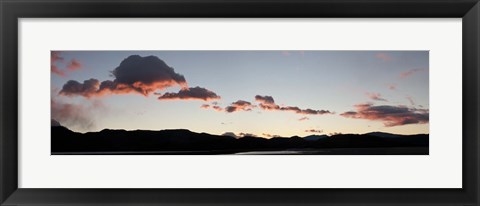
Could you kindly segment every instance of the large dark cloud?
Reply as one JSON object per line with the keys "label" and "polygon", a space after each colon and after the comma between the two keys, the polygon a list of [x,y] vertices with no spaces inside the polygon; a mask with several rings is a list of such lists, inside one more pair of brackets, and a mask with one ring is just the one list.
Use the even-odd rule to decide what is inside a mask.
{"label": "large dark cloud", "polygon": [[371,104],[359,104],[355,105],[356,111],[351,111],[345,112],[339,115],[349,118],[362,119],[377,121],[382,121],[386,127],[390,127],[411,124],[424,124],[429,122],[429,112],[427,109],[423,109],[409,108],[405,106],[395,106],[385,105],[375,106]]}
{"label": "large dark cloud", "polygon": [[176,73],[173,68],[169,66],[162,60],[155,56],[142,57],[138,55],[132,55],[122,61],[119,66],[112,71],[115,78],[113,82],[115,84],[126,85],[130,87],[134,90],[144,95],[147,95],[159,89],[161,90],[173,86],[178,85],[183,88],[187,88],[187,83],[183,75]]}
{"label": "large dark cloud", "polygon": [[158,97],[159,100],[199,100],[208,101],[220,99],[220,96],[213,92],[204,88],[199,87],[196,87],[192,88],[184,88],[177,93],[172,93],[168,92]]}
{"label": "large dark cloud", "polygon": [[294,112],[298,114],[311,115],[315,115],[332,114],[332,112],[325,110],[304,109],[294,106],[281,106],[276,104],[272,96],[266,96],[256,95],[255,98],[256,101],[259,102],[259,107],[264,110],[290,111]]}
{"label": "large dark cloud", "polygon": [[[63,90],[73,87],[78,88],[83,87],[77,82],[70,80],[59,93],[62,94],[71,96],[75,95],[79,95],[87,97],[111,94],[138,93],[146,96],[157,90],[161,90],[172,86],[179,85],[183,88],[187,88],[187,84],[184,76],[177,73],[162,60],[155,56],[142,57],[138,55],[132,55],[123,60],[112,72],[115,79],[104,81],[96,85],[96,90],[88,90],[88,94],[83,90]],[[90,88],[91,85],[84,85],[83,88]]]}
{"label": "large dark cloud", "polygon": [[[162,100],[171,99],[179,99],[183,100],[190,99],[197,99],[207,101],[220,98],[217,94],[204,88],[198,87],[189,88],[184,76],[175,72],[173,68],[169,66],[162,60],[155,56],[142,57],[138,55],[132,55],[123,60],[112,72],[114,79],[101,82],[95,79],[86,80],[82,83],[72,80],[69,81],[65,84],[60,92],[61,95],[70,96],[82,96],[86,97],[101,96],[111,94],[118,94],[135,93],[147,96],[158,90],[163,90],[169,87],[180,86],[181,90],[177,93],[166,93],[158,98]],[[72,60],[72,69],[79,65]]]}

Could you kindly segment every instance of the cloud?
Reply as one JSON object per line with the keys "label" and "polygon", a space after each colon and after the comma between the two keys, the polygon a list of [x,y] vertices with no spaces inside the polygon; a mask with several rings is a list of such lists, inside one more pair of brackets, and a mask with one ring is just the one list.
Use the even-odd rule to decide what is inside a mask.
{"label": "cloud", "polygon": [[252,137],[257,137],[257,135],[250,133],[244,133],[242,132],[238,134],[238,136],[243,137],[249,136]]}
{"label": "cloud", "polygon": [[223,108],[219,106],[215,105],[213,105],[212,108],[213,109],[217,111],[223,111]]}
{"label": "cloud", "polygon": [[279,135],[274,135],[267,133],[262,133],[262,136],[271,138],[280,137],[282,136]]}
{"label": "cloud", "polygon": [[397,86],[396,84],[389,84],[388,87],[390,90],[396,90]]}
{"label": "cloud", "polygon": [[370,120],[375,121],[382,121],[386,127],[390,127],[411,124],[424,124],[429,122],[429,112],[427,109],[423,109],[409,108],[405,106],[390,106],[388,105],[374,106],[371,104],[359,104],[354,106],[357,111],[351,111],[345,112],[339,115],[347,118],[362,119]]}
{"label": "cloud", "polygon": [[150,56],[142,57],[138,55],[131,55],[122,61],[119,66],[112,71],[112,73],[115,78],[110,84],[110,88],[114,94],[115,93],[116,85],[121,85],[121,88],[128,87],[133,91],[135,91],[143,95],[147,95],[157,90],[162,90],[173,86],[178,85],[185,89],[187,87],[187,83],[183,75],[176,73],[173,68],[169,66],[162,60],[155,56]]}
{"label": "cloud", "polygon": [[235,134],[236,133],[230,132],[226,132],[221,135],[222,136],[227,136],[237,138],[238,138],[240,137]]}
{"label": "cloud", "polygon": [[[169,66],[162,60],[155,56],[142,57],[138,55],[131,55],[122,61],[119,66],[112,71],[112,75],[114,76],[114,80],[109,80],[101,82],[96,92],[88,95],[89,96],[100,96],[108,94],[114,94],[137,93],[147,96],[157,90],[161,90],[178,85],[183,88],[181,92],[184,93],[190,91],[187,86],[187,83],[183,75],[176,73],[173,68]],[[65,91],[64,94],[75,95],[74,91]],[[77,95],[86,96],[82,91]],[[194,91],[199,92],[196,87]]]}
{"label": "cloud", "polygon": [[406,99],[412,104],[410,105],[415,105],[415,103],[412,97],[408,96],[406,96]]}
{"label": "cloud", "polygon": [[[65,84],[60,92],[61,95],[70,96],[83,96],[88,98],[96,96],[100,96],[112,94],[122,94],[135,93],[147,96],[153,93],[158,94],[157,90],[163,90],[169,87],[180,86],[181,90],[177,93],[173,93],[169,92],[162,95],[157,99],[164,100],[201,100],[208,101],[216,99],[220,99],[220,96],[209,90],[204,88],[198,87],[189,88],[184,76],[175,72],[173,68],[169,66],[162,60],[155,56],[150,56],[142,57],[138,55],[131,55],[123,60],[112,72],[114,79],[101,82],[93,78],[85,81],[82,83],[72,80],[69,81]],[[72,60],[70,69],[78,68],[80,64],[76,60]]]}
{"label": "cloud", "polygon": [[343,134],[340,132],[332,132],[327,134],[330,136],[339,135]]}
{"label": "cloud", "polygon": [[307,117],[303,117],[297,120],[301,121],[305,121],[310,119]]}
{"label": "cloud", "polygon": [[305,130],[305,132],[314,133],[323,133],[323,130],[309,129],[310,130]]}
{"label": "cloud", "polygon": [[198,100],[209,101],[214,100],[222,98],[215,93],[207,89],[203,88],[196,86],[198,87],[189,88],[185,88],[181,89],[178,93],[172,93],[168,92],[158,97],[159,100]]}
{"label": "cloud", "polygon": [[97,79],[93,79],[86,80],[82,83],[78,82],[74,80],[70,80],[65,84],[63,85],[62,89],[59,94],[61,95],[68,96],[76,96],[78,95],[83,96],[89,98],[93,96],[97,95],[97,91],[99,87],[100,83]]}
{"label": "cloud", "polygon": [[210,109],[210,108],[216,111],[219,111],[220,112],[224,110],[223,108],[213,103],[211,104],[213,105],[205,104],[201,105],[200,108],[206,109]]}
{"label": "cloud", "polygon": [[123,94],[135,92],[135,90],[127,85],[121,84],[117,84],[109,80],[101,82],[101,84],[99,80],[91,78],[92,79],[86,80],[82,83],[74,80],[70,80],[63,85],[62,89],[59,93],[60,95],[72,97],[75,96],[81,96],[89,98],[96,96],[102,96],[108,94]]}
{"label": "cloud", "polygon": [[64,125],[72,129],[89,130],[95,126],[95,119],[93,113],[92,115],[92,110],[99,106],[98,104],[87,105],[67,103],[52,99],[51,102],[51,118],[57,121],[59,125]]}
{"label": "cloud", "polygon": [[256,95],[255,98],[256,101],[260,103],[259,105],[260,107],[261,108],[265,110],[279,110],[280,108],[280,106],[275,104],[274,100],[272,96],[266,96]]}
{"label": "cloud", "polygon": [[212,102],[211,105],[207,104],[205,104],[201,105],[201,108],[206,109],[212,109],[216,111],[220,112],[224,111],[228,113],[231,113],[239,111],[252,111],[256,106],[254,105],[250,102],[242,100],[237,100],[239,101],[233,102],[228,106],[224,108],[218,105],[218,102]]}
{"label": "cloud", "polygon": [[372,93],[366,92],[368,93],[365,93],[368,97],[369,98],[373,100],[380,101],[387,101],[386,99],[382,98],[380,93]]}
{"label": "cloud", "polygon": [[332,114],[332,112],[325,110],[304,109],[300,109],[299,107],[293,106],[281,106],[276,104],[272,96],[266,96],[256,95],[255,98],[256,101],[259,102],[259,107],[264,110],[288,111],[292,111],[298,114],[311,115],[315,115]]}
{"label": "cloud", "polygon": [[129,85],[127,84],[119,83],[114,81],[108,80],[102,82],[101,83],[96,93],[97,96],[101,96],[113,94],[123,94],[134,93],[141,94],[145,96],[149,95],[139,92]]}
{"label": "cloud", "polygon": [[251,111],[255,106],[250,103],[250,102],[242,100],[238,100],[238,101],[231,103],[231,105],[227,106],[225,109],[226,112],[230,113],[238,111]]}
{"label": "cloud", "polygon": [[57,65],[58,62],[62,62],[64,59],[64,58],[60,56],[60,52],[56,51],[51,51],[51,72],[55,74],[63,77],[65,76],[65,72],[59,69]]}
{"label": "cloud", "polygon": [[255,98],[256,101],[264,104],[275,104],[274,100],[272,96],[266,96],[256,95]]}
{"label": "cloud", "polygon": [[68,71],[74,71],[79,69],[82,67],[81,63],[77,60],[76,59],[72,59],[67,63],[66,68],[62,69],[59,68],[58,63],[60,62],[64,62],[65,58],[61,56],[61,52],[59,51],[51,51],[51,71],[52,73],[65,78],[67,70]]}
{"label": "cloud", "polygon": [[381,52],[382,53],[377,53],[375,56],[375,57],[384,61],[385,62],[393,60],[393,56],[392,58],[389,54]]}
{"label": "cloud", "polygon": [[70,71],[74,71],[79,69],[83,66],[75,59],[73,59],[68,63],[67,68]]}
{"label": "cloud", "polygon": [[250,133],[244,133],[242,132],[238,134],[236,134],[232,132],[226,132],[221,135],[223,136],[228,136],[233,137],[238,139],[239,138],[248,136],[253,137],[257,137],[257,135]]}
{"label": "cloud", "polygon": [[331,114],[331,112],[327,110],[321,110],[305,109],[301,109],[295,106],[287,106],[285,107],[280,107],[279,110],[284,111],[292,111],[298,114],[311,115],[316,115]]}
{"label": "cloud", "polygon": [[422,68],[417,68],[413,69],[400,73],[400,77],[403,78],[404,78],[414,75],[416,73],[425,70]]}

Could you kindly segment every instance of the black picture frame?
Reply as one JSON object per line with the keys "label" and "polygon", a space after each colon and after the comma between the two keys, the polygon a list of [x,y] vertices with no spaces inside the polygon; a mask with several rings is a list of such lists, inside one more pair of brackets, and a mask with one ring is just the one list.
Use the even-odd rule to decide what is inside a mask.
{"label": "black picture frame", "polygon": [[[98,0],[0,0],[1,25],[0,52],[1,101],[0,106],[1,115],[0,134],[0,205],[343,205],[463,205],[479,205],[479,143],[478,139],[479,115],[479,94],[480,5],[477,0],[250,0],[120,0],[116,1]],[[463,189],[278,189],[92,189],[26,189],[18,188],[18,142],[18,18],[143,18],[160,17],[213,17],[231,18],[238,17],[288,17],[301,18],[308,17],[329,18],[333,17],[370,18],[384,17],[419,18],[462,18],[463,48],[462,88],[463,96]]]}

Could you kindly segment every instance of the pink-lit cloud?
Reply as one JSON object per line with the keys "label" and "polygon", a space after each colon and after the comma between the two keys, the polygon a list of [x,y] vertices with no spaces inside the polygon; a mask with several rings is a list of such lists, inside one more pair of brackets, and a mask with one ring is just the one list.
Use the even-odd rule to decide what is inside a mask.
{"label": "pink-lit cloud", "polygon": [[383,96],[379,93],[372,93],[368,92],[364,94],[369,98],[369,99],[377,101],[388,101],[384,98],[381,97]]}
{"label": "pink-lit cloud", "polygon": [[67,70],[72,71],[78,70],[82,67],[81,63],[77,60],[76,59],[72,59],[68,64],[67,66]]}
{"label": "pink-lit cloud", "polygon": [[424,70],[423,68],[416,68],[403,72],[400,73],[400,77],[403,78],[409,77],[421,71],[425,71]]}
{"label": "pink-lit cloud", "polygon": [[69,72],[77,70],[81,68],[82,67],[81,63],[77,60],[75,59],[71,59],[66,65],[64,69],[61,69],[58,64],[65,61],[65,58],[61,56],[61,52],[59,51],[51,51],[51,73],[63,77],[67,76],[67,72]]}
{"label": "pink-lit cloud", "polygon": [[[142,57],[138,55],[131,55],[123,60],[112,72],[114,79],[101,82],[95,79],[91,79],[87,80],[82,83],[72,80],[68,81],[63,87],[59,94],[66,96],[83,96],[88,98],[96,96],[101,96],[113,94],[124,94],[135,93],[147,96],[153,93],[161,96],[157,99],[164,100],[202,100],[207,101],[219,99],[221,97],[209,90],[204,88],[198,87],[189,88],[184,76],[175,72],[173,68],[169,66],[162,60],[155,56],[150,56]],[[180,86],[181,90],[178,93],[168,92],[162,95],[156,91],[165,89],[174,86]],[[77,69],[82,66],[76,60],[72,60],[69,69],[73,70]]]}
{"label": "pink-lit cloud", "polygon": [[259,102],[259,107],[264,110],[277,111],[290,111],[294,112],[298,114],[311,115],[315,115],[332,114],[332,112],[325,110],[304,109],[300,109],[299,107],[293,106],[281,106],[276,104],[273,98],[274,97],[268,96],[256,95],[255,98],[256,101]]}
{"label": "pink-lit cloud", "polygon": [[238,111],[251,111],[255,106],[250,103],[250,102],[242,100],[238,100],[238,101],[232,103],[228,106],[225,109],[226,112],[230,113]]}
{"label": "pink-lit cloud", "polygon": [[70,80],[66,83],[63,85],[62,89],[59,93],[60,95],[67,96],[83,96],[89,98],[97,95],[97,92],[99,88],[100,84],[99,80],[95,79],[91,78],[93,79],[86,80],[82,83],[78,82],[74,80]]}
{"label": "pink-lit cloud", "polygon": [[344,117],[358,119],[363,119],[375,121],[382,121],[386,127],[390,127],[411,124],[425,124],[429,122],[429,111],[426,109],[421,109],[411,108],[404,106],[395,106],[385,105],[375,106],[371,104],[367,103],[368,104],[362,104],[354,105],[356,111],[350,111],[339,114]]}
{"label": "pink-lit cloud", "polygon": [[65,76],[65,72],[59,69],[56,63],[64,61],[64,58],[60,56],[60,52],[56,51],[51,51],[51,71],[52,73],[63,77]]}
{"label": "pink-lit cloud", "polygon": [[397,89],[397,85],[395,84],[389,84],[388,87],[390,90],[396,90]]}
{"label": "pink-lit cloud", "polygon": [[223,111],[225,110],[221,107],[217,105],[211,104],[213,105],[206,104],[202,104],[200,108],[207,109],[212,109],[219,112]]}
{"label": "pink-lit cloud", "polygon": [[197,100],[210,101],[219,99],[222,98],[215,93],[207,89],[199,87],[194,87],[192,88],[185,88],[181,89],[178,93],[174,93],[168,92],[158,97],[159,100]]}
{"label": "pink-lit cloud", "polygon": [[393,60],[393,56],[392,58],[389,54],[382,52],[378,53],[374,56],[379,59],[380,59],[385,62],[387,62]]}

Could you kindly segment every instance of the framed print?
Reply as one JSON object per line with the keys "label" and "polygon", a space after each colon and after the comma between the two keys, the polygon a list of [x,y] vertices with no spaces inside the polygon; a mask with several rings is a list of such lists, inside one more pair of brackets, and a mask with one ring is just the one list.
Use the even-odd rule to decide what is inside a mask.
{"label": "framed print", "polygon": [[479,1],[337,1],[319,0],[295,2],[287,0],[269,1],[94,1],[1,1],[1,66],[1,170],[0,199],[2,205],[30,205],[59,204],[72,205],[119,204],[193,205],[200,204],[244,205],[478,205],[478,95]]}

